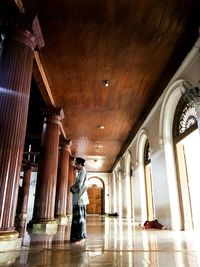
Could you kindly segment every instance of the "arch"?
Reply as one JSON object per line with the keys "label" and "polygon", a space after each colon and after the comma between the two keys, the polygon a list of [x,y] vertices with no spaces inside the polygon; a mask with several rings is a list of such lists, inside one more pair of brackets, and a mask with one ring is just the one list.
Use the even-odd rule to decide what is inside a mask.
{"label": "arch", "polygon": [[166,166],[166,170],[167,180],[169,188],[169,197],[170,205],[171,219],[172,229],[177,230],[181,230],[181,221],[179,201],[178,190],[177,178],[175,158],[173,142],[173,124],[174,116],[177,104],[182,95],[185,91],[185,89],[182,85],[184,80],[183,79],[179,79],[172,84],[169,88],[164,97],[163,102],[161,108],[160,118],[159,131],[159,137],[160,144],[164,149],[165,158]]}
{"label": "arch", "polygon": [[131,160],[131,153],[129,149],[126,153],[124,158],[126,159],[124,159],[125,163],[125,172],[128,174],[126,175],[130,175]]}
{"label": "arch", "polygon": [[180,80],[175,81],[169,88],[165,95],[162,103],[160,115],[159,132],[160,140],[163,140],[165,137],[165,142],[167,138],[172,138],[171,131],[172,133],[173,120],[177,104],[182,95],[185,91],[185,87],[181,86],[184,81],[183,79],[178,79]]}
{"label": "arch", "polygon": [[92,176],[88,178],[88,184],[91,184],[89,182],[91,181],[89,180],[95,179],[99,180],[102,185],[103,188],[105,188],[105,184],[102,178],[101,178],[97,176]]}
{"label": "arch", "polygon": [[144,149],[147,138],[148,140],[146,130],[142,129],[141,129],[138,136],[136,147],[136,159],[138,164],[143,164],[144,154]]}

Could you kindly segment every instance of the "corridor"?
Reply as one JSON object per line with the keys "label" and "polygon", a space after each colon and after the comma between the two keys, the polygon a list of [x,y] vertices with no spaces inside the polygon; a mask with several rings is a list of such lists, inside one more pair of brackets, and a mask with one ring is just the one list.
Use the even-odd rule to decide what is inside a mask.
{"label": "corridor", "polygon": [[[11,266],[15,267],[22,266],[50,266],[59,267],[68,266],[72,267],[93,266],[108,266],[129,267],[134,266],[138,267],[143,266],[153,266],[186,267],[190,266],[193,267],[200,266],[200,249],[198,241],[199,237],[198,233],[193,232],[181,231],[176,232],[167,230],[144,230],[130,221],[113,217],[88,215],[87,220],[87,228],[88,236],[86,244],[82,245],[73,245],[69,243],[70,225],[66,226],[61,226],[56,234],[51,236],[34,235],[30,233],[26,233],[21,250],[22,251],[2,252],[0,256],[0,266]],[[7,259],[10,259],[7,265],[1,263]]]}

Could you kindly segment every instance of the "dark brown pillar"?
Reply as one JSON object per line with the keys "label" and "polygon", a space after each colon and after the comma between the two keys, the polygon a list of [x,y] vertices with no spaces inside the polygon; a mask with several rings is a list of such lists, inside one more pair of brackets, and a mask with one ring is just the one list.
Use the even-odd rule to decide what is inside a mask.
{"label": "dark brown pillar", "polygon": [[0,13],[0,31],[1,35],[0,40],[0,141],[0,225],[0,240],[6,240],[6,235],[8,239],[16,239],[18,235],[14,230],[14,226],[19,182],[26,128],[30,90],[34,52],[36,45],[43,46],[43,40],[38,38],[41,34],[37,17],[32,20],[27,19],[23,21],[23,16],[19,21],[3,18]]}
{"label": "dark brown pillar", "polygon": [[35,202],[32,224],[50,224],[55,221],[54,217],[55,205],[56,188],[57,178],[58,156],[59,145],[60,123],[64,116],[62,109],[53,107],[45,110],[43,113],[45,117],[43,127],[43,131],[41,149],[41,155],[39,164],[38,169],[37,183],[36,187]]}
{"label": "dark brown pillar", "polygon": [[60,141],[58,168],[57,181],[56,193],[55,212],[55,216],[59,224],[67,224],[66,208],[67,206],[68,185],[69,164],[69,158],[71,141],[63,138]]}
{"label": "dark brown pillar", "polygon": [[66,213],[68,216],[72,215],[72,193],[70,192],[70,188],[74,183],[76,175],[75,170],[73,165],[74,159],[73,157],[70,157],[69,170],[68,187],[67,204],[67,209]]}
{"label": "dark brown pillar", "polygon": [[16,228],[18,232],[20,232],[21,235],[23,235],[25,229],[27,217],[28,201],[30,187],[31,171],[31,165],[26,165],[28,166],[24,167],[24,173],[23,182],[19,197],[18,198],[18,205],[15,223]]}
{"label": "dark brown pillar", "polygon": [[21,210],[21,213],[25,215],[26,216],[27,216],[28,202],[29,193],[30,187],[31,171],[31,166],[29,165],[25,167],[24,170],[23,187],[22,185],[23,191],[22,189],[23,194]]}

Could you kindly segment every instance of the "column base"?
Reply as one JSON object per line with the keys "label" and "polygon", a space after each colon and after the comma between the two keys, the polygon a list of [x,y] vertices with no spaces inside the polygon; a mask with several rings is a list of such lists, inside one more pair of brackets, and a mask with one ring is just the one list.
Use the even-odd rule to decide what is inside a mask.
{"label": "column base", "polygon": [[[16,252],[10,251],[11,252],[3,250],[1,251],[0,249],[0,252],[2,252],[4,253],[1,253],[0,262],[0,266],[2,265],[4,266],[8,266],[13,263],[14,263],[16,259],[20,256],[20,251],[14,251]],[[14,248],[16,247],[14,244]],[[0,246],[1,248],[1,244]],[[20,242],[21,244],[21,241]]]}
{"label": "column base", "polygon": [[34,234],[53,235],[57,232],[57,230],[58,226],[56,220],[53,220],[49,221],[33,222],[29,223],[29,228],[31,224],[31,232]]}
{"label": "column base", "polygon": [[24,222],[26,222],[27,218],[27,213],[20,213],[19,215],[15,217],[15,226],[21,227],[19,226],[24,226]]}
{"label": "column base", "polygon": [[19,234],[19,237],[23,237],[26,229],[27,215],[26,213],[23,213],[19,214],[19,215],[15,217],[15,228]]}
{"label": "column base", "polygon": [[58,225],[67,225],[68,223],[68,216],[57,216],[56,219]]}
{"label": "column base", "polygon": [[[18,232],[13,230],[14,231],[0,231],[0,252],[3,252],[13,250],[19,249],[21,248],[22,238],[19,238],[19,234]],[[0,260],[0,264],[2,259],[2,257]],[[6,255],[5,256],[6,258]]]}

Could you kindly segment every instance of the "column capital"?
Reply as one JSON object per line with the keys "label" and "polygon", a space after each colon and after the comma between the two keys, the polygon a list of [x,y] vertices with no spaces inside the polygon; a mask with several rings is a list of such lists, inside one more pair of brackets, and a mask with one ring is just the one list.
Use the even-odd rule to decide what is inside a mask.
{"label": "column capital", "polygon": [[60,120],[63,120],[65,116],[64,115],[63,109],[59,107],[53,107],[50,106],[42,109],[41,108],[41,112],[44,117],[47,117],[55,115],[56,116],[60,116]]}
{"label": "column capital", "polygon": [[3,39],[8,40],[15,40],[24,43],[30,47],[31,47],[33,51],[36,47],[40,50],[45,44],[40,26],[38,18],[36,14],[20,14],[14,15],[2,13],[0,11],[0,25],[1,35]]}
{"label": "column capital", "polygon": [[61,148],[65,148],[70,149],[71,145],[72,145],[72,141],[69,139],[67,139],[62,136],[63,137],[60,137],[59,143]]}

